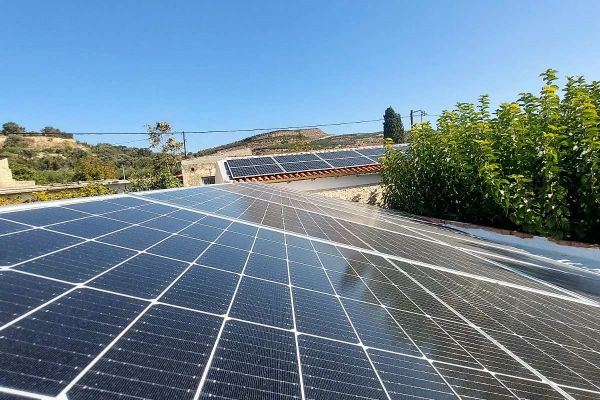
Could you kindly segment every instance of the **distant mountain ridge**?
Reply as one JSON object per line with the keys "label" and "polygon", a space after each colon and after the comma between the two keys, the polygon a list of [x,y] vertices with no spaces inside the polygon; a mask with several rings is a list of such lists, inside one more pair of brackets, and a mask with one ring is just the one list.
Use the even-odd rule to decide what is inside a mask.
{"label": "distant mountain ridge", "polygon": [[248,137],[241,140],[199,151],[193,154],[194,157],[198,157],[221,154],[234,153],[240,150],[248,149],[255,155],[283,153],[305,151],[331,149],[349,147],[357,147],[378,145],[382,144],[382,132],[345,134],[339,135],[330,135],[321,130],[322,129],[313,129],[283,130],[273,131],[259,134]]}

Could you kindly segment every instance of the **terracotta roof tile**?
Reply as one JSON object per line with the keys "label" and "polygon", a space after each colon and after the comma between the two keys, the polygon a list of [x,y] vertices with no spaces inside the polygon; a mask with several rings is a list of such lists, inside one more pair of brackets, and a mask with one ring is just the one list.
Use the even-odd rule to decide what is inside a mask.
{"label": "terracotta roof tile", "polygon": [[372,165],[370,166],[351,167],[334,169],[313,171],[305,171],[293,173],[276,174],[253,177],[241,178],[233,179],[234,182],[269,182],[288,181],[319,178],[324,177],[365,174],[378,172],[380,169],[380,165]]}

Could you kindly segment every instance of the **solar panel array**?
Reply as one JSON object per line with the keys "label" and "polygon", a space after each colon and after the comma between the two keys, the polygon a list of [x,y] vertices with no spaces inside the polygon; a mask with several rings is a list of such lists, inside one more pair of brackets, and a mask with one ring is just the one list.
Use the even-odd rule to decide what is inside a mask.
{"label": "solar panel array", "polygon": [[[24,207],[0,214],[0,398],[115,399],[561,399],[600,399],[600,310],[593,278],[549,260],[483,241],[389,211],[256,184],[238,184],[105,197],[101,200],[73,201],[31,209]],[[583,290],[564,277],[579,273],[589,281]],[[555,281],[552,285],[530,272],[536,268]]]}
{"label": "solar panel array", "polygon": [[353,150],[336,150],[323,152],[307,153],[300,153],[272,156],[240,158],[228,160],[224,162],[232,179],[268,175],[285,173],[289,173],[313,171],[342,168],[375,165],[379,164],[379,158],[385,155],[385,149],[382,147],[375,147]]}

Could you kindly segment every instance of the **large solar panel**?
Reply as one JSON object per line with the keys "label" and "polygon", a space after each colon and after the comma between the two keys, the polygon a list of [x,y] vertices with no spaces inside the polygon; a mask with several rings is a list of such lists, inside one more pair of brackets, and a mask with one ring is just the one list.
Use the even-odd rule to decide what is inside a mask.
{"label": "large solar panel", "polygon": [[398,213],[258,184],[240,184],[171,190],[11,208],[0,215],[0,398],[14,399],[424,399],[600,399],[600,306],[598,302],[598,276],[553,261],[464,235]]}
{"label": "large solar panel", "polygon": [[[304,172],[316,171],[341,168],[347,168],[363,166],[378,165],[380,157],[385,155],[385,149],[382,147],[374,147],[355,150],[335,150],[322,152],[289,154],[270,157],[257,157],[239,158],[228,160],[224,162],[231,178],[233,179],[251,177],[274,174]],[[262,170],[260,166],[264,167]]]}

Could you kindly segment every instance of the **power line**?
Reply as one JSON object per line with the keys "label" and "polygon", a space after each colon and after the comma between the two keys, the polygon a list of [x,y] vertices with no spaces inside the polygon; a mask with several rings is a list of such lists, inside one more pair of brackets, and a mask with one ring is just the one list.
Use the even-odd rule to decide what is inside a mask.
{"label": "power line", "polygon": [[[260,128],[247,128],[223,130],[186,130],[169,132],[169,134],[198,134],[221,133],[237,133],[248,132],[265,131],[284,130],[303,129],[325,127],[370,123],[383,121],[383,118],[378,119],[354,121],[307,125],[278,127]],[[136,132],[63,132],[61,133],[72,135],[148,135],[147,131],[140,131]]]}

